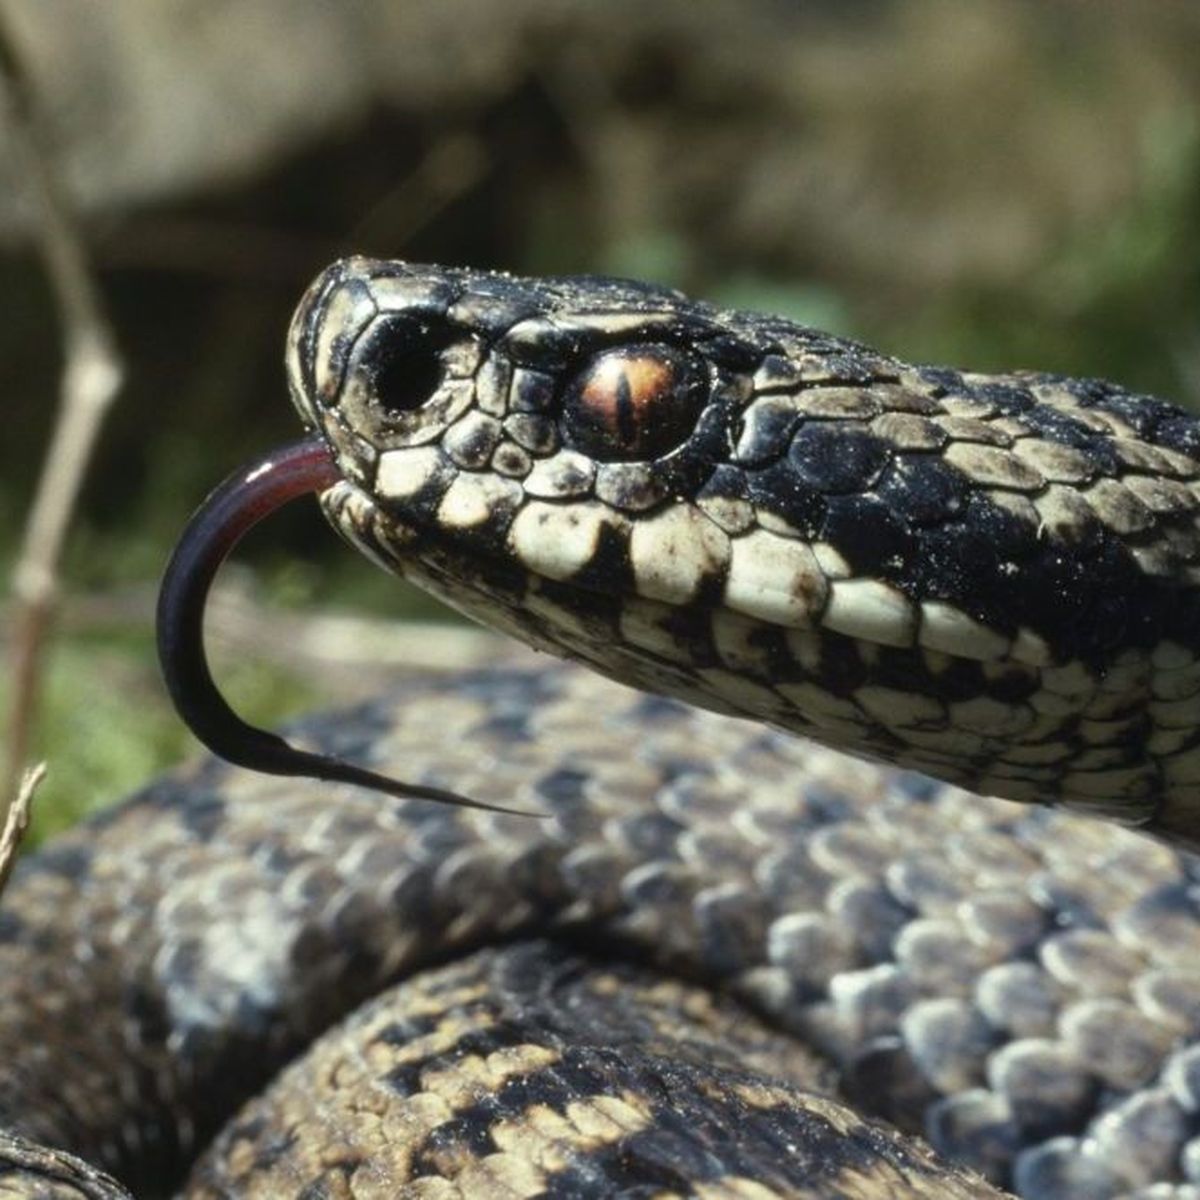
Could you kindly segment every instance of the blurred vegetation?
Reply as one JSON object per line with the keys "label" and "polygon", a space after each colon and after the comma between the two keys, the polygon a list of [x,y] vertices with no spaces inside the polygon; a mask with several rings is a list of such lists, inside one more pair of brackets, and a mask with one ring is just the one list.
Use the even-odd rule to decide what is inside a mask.
{"label": "blurred vegetation", "polygon": [[[1103,375],[1196,406],[1200,398],[1200,19],[1194,5],[999,1],[796,5],[782,2],[543,3],[331,6],[252,0],[214,20],[200,0],[156,9],[157,0],[50,0],[19,11],[45,84],[132,378],[107,428],[66,562],[63,620],[47,682],[40,748],[52,765],[37,816],[42,833],[134,787],[189,747],[157,684],[149,625],[152,585],[191,506],[234,465],[296,434],[280,367],[283,328],[298,292],[327,260],[347,250],[532,272],[603,271],[665,281],[724,304],[768,309],[863,338],[910,359]],[[0,562],[11,563],[51,417],[59,349],[56,321],[20,212],[0,199],[0,388],[7,414],[0,442]],[[355,608],[385,615],[431,610],[350,554],[309,511],[284,512],[246,549],[265,602],[293,609]],[[264,722],[352,693],[308,671],[269,666],[241,654],[217,656],[221,681],[240,708]],[[88,618],[97,597],[111,600],[104,620]],[[319,80],[293,64],[321,63]]]}

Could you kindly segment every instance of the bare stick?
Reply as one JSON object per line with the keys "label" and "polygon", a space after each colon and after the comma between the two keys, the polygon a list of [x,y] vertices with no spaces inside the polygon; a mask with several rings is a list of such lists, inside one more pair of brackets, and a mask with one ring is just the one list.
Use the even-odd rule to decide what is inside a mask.
{"label": "bare stick", "polygon": [[6,814],[2,831],[0,831],[0,896],[2,896],[19,851],[20,845],[28,829],[33,798],[36,791],[45,777],[48,769],[44,761],[25,772]]}
{"label": "bare stick", "polygon": [[19,48],[0,5],[0,118],[6,120],[18,176],[26,181],[36,215],[35,230],[62,324],[64,353],[58,414],[12,579],[14,608],[9,674],[11,686],[10,719],[0,797],[16,795],[34,727],[43,649],[54,612],[62,547],[101,421],[121,386],[124,368],[87,259],[80,231],[54,169],[48,143],[38,115],[35,92]]}

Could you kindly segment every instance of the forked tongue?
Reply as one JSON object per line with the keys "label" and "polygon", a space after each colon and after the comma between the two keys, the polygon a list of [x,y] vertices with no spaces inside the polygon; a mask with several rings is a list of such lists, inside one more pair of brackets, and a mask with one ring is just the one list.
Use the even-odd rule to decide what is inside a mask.
{"label": "forked tongue", "polygon": [[395,796],[508,813],[523,812],[473,800],[437,787],[405,783],[331,756],[301,750],[271,732],[247,724],[229,707],[212,678],[203,644],[203,617],[210,586],[222,562],[249,529],[285,504],[306,494],[322,492],[343,478],[330,452],[319,438],[310,437],[274,451],[260,461],[237,470],[209,495],[187,524],[165,571],[159,594],[156,619],[158,656],[168,690],[178,714],[206,747],[228,762],[269,774],[308,777],[358,785]]}

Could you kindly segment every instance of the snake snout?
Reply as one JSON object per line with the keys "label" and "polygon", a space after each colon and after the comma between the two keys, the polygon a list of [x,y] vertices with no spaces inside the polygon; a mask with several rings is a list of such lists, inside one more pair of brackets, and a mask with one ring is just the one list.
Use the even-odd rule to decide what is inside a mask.
{"label": "snake snout", "polygon": [[345,476],[369,488],[378,453],[435,442],[475,402],[475,376],[483,360],[486,330],[453,308],[459,291],[442,275],[407,267],[399,271],[361,259],[350,259],[326,269],[309,289],[298,308],[290,329],[287,358],[292,398],[306,424],[324,436]]}

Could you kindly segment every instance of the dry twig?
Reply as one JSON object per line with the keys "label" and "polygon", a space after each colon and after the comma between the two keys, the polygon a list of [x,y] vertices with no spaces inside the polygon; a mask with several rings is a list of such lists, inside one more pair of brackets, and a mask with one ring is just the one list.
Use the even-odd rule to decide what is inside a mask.
{"label": "dry twig", "polygon": [[47,773],[46,763],[42,762],[25,772],[5,816],[3,828],[0,832],[0,896],[2,896],[10,873],[15,863],[21,843],[28,829],[34,794]]}
{"label": "dry twig", "polygon": [[26,180],[36,215],[34,225],[63,328],[64,358],[57,417],[12,580],[14,607],[9,676],[11,688],[10,715],[1,798],[15,795],[32,736],[44,645],[55,607],[58,566],[65,537],[102,419],[121,386],[124,368],[90,268],[79,228],[59,182],[38,113],[34,87],[3,10],[0,6],[0,117],[7,121],[10,147],[22,179]]}

